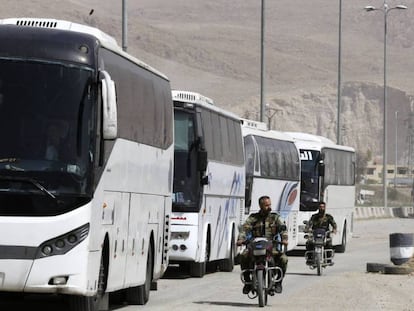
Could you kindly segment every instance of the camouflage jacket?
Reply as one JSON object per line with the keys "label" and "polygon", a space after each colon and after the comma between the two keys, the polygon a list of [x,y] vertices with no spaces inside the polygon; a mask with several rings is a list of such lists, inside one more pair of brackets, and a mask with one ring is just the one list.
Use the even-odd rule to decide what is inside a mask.
{"label": "camouflage jacket", "polygon": [[326,214],[325,215],[321,217],[318,213],[312,215],[310,220],[309,221],[308,227],[312,229],[321,228],[326,229],[324,230],[329,230],[329,226],[330,224],[335,231],[337,227],[337,225],[333,217],[329,214],[324,213]]}
{"label": "camouflage jacket", "polygon": [[276,234],[279,233],[281,234],[281,238],[284,242],[288,240],[288,236],[287,231],[282,231],[280,230],[283,223],[278,213],[271,213],[266,216],[259,212],[250,215],[246,220],[241,230],[240,231],[238,239],[241,240],[246,240],[247,235],[251,234],[252,238],[255,237],[265,237],[271,240],[273,240]]}

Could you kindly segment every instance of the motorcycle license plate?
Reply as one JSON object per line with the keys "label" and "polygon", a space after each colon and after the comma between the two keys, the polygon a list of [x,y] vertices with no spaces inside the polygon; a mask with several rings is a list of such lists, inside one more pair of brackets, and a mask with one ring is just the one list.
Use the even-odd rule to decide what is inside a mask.
{"label": "motorcycle license plate", "polygon": [[315,252],[320,254],[321,252],[322,254],[322,249],[318,248],[314,250],[316,251]]}
{"label": "motorcycle license plate", "polygon": [[254,249],[253,251],[253,255],[256,256],[261,256],[266,255],[266,249]]}

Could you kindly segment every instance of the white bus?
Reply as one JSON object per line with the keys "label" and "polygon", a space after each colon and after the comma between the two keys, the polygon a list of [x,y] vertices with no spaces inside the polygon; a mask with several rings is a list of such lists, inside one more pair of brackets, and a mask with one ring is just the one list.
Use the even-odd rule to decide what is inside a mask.
{"label": "white bus", "polygon": [[175,130],[174,175],[170,249],[169,262],[185,267],[189,266],[190,276],[203,277],[207,266],[219,267],[221,271],[233,271],[236,250],[235,245],[238,233],[238,227],[244,204],[244,158],[240,119],[236,116],[214,105],[212,100],[198,93],[183,91],[173,91]]}
{"label": "white bus", "polygon": [[123,290],[129,303],[146,304],[152,283],[162,276],[168,265],[168,220],[171,210],[173,167],[173,112],[170,82],[164,75],[122,51],[113,38],[97,29],[65,21],[24,18],[0,20],[0,168],[0,291],[67,294],[72,311],[108,309],[108,293]]}
{"label": "white bus", "polygon": [[303,246],[307,243],[304,237],[304,228],[303,221],[310,219],[311,215],[317,212],[318,208],[318,202],[322,201],[326,202],[326,212],[333,216],[337,224],[337,234],[332,235],[333,243],[337,252],[345,252],[347,242],[352,235],[353,223],[353,215],[355,199],[355,151],[353,148],[336,144],[332,141],[324,137],[305,133],[288,132],[295,139],[295,143],[300,151],[301,165],[301,184],[299,222],[299,245]]}
{"label": "white bus", "polygon": [[287,226],[289,243],[286,250],[290,250],[297,246],[297,219],[299,207],[299,193],[300,165],[299,154],[292,138],[284,133],[275,131],[268,130],[265,123],[250,120],[242,119],[242,131],[244,139],[246,175],[245,212],[243,217],[243,221],[252,213],[259,211],[259,205],[258,200],[261,196],[266,195],[270,197],[272,201],[272,211],[277,212],[281,217]]}

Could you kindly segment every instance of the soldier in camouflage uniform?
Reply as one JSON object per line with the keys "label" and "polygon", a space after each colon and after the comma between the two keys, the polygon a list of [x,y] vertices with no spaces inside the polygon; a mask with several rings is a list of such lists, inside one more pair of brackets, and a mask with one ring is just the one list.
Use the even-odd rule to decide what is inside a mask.
{"label": "soldier in camouflage uniform", "polygon": [[[325,213],[326,207],[325,202],[319,202],[319,209],[318,213],[312,215],[305,230],[306,231],[312,230],[320,228],[325,229],[327,232],[332,226],[332,232],[335,234],[337,231],[337,225],[332,215]],[[306,249],[309,251],[314,249],[313,241],[307,240],[306,245]],[[331,249],[333,248],[331,239],[327,239],[325,249]],[[312,258],[308,258],[308,262],[312,260]]]}
{"label": "soldier in camouflage uniform", "polygon": [[[250,238],[259,237],[265,237],[273,241],[276,234],[280,233],[282,246],[286,246],[288,242],[288,235],[286,231],[286,227],[281,220],[279,214],[271,212],[271,199],[267,196],[262,196],[259,200],[260,211],[249,216],[245,222],[239,234],[237,245],[242,245],[246,240],[249,234]],[[280,245],[275,241],[273,249],[273,257],[276,265],[280,267],[285,275],[287,267],[288,259],[285,253],[281,251],[279,251]],[[249,254],[246,248],[240,256],[240,260],[241,270],[250,269],[254,268],[252,258]],[[278,294],[282,292],[282,285],[280,280],[275,286],[275,290]],[[243,289],[243,293],[248,294],[251,289],[251,285],[246,283]],[[250,272],[245,272],[244,277],[245,281],[250,282],[251,280]]]}

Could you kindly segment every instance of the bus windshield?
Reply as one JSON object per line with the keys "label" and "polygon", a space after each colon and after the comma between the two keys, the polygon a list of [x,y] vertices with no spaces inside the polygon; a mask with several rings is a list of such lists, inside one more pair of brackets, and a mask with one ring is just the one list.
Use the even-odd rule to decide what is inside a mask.
{"label": "bus windshield", "polygon": [[175,125],[175,139],[174,162],[173,204],[171,209],[176,212],[197,212],[199,209],[199,203],[198,191],[200,186],[199,175],[197,169],[197,149],[198,151],[197,141],[195,138],[195,127],[194,114],[175,109],[174,115]]}
{"label": "bus windshield", "polygon": [[62,63],[36,60],[0,58],[0,138],[1,142],[0,147],[0,215],[27,216],[45,216],[61,214],[75,208],[90,199],[92,186],[91,173],[92,168],[95,124],[92,111],[97,97],[93,87],[93,69]]}
{"label": "bus windshield", "polygon": [[319,178],[318,167],[320,152],[312,150],[306,150],[300,149],[301,171],[301,194],[300,211],[313,211],[318,208],[319,194]]}

